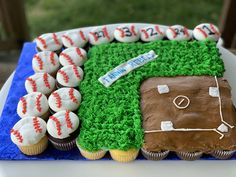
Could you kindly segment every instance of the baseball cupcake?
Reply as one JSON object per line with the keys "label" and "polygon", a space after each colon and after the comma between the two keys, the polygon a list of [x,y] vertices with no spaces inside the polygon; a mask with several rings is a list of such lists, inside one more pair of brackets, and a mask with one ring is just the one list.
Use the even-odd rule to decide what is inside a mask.
{"label": "baseball cupcake", "polygon": [[97,45],[109,43],[112,41],[113,41],[114,37],[113,33],[105,26],[100,26],[102,27],[96,27],[92,29],[89,33],[89,36],[88,34],[90,44],[95,45]]}
{"label": "baseball cupcake", "polygon": [[192,32],[185,27],[181,25],[174,25],[170,27],[166,30],[166,35],[169,40],[182,41],[186,40],[184,41],[186,41],[191,39],[192,37]]}
{"label": "baseball cupcake", "polygon": [[49,108],[48,101],[45,95],[39,92],[33,92],[31,93],[26,95],[20,98],[20,101],[18,102],[17,109],[17,114],[22,118],[28,117],[31,116],[35,116],[40,117],[46,120],[48,119],[49,115]]}
{"label": "baseball cupcake", "polygon": [[219,30],[215,25],[207,23],[202,23],[204,24],[200,24],[194,28],[193,32],[193,36],[196,40],[200,41],[209,40],[218,42],[217,41],[219,40],[220,36],[221,35]]}
{"label": "baseball cupcake", "polygon": [[55,91],[50,95],[48,100],[49,106],[52,112],[58,112],[63,110],[67,110],[74,111],[78,108],[81,102],[81,96],[80,92],[73,88],[61,88]]}
{"label": "baseball cupcake", "polygon": [[35,73],[35,74],[27,78],[25,82],[25,87],[28,93],[36,92],[40,92],[46,95],[47,96],[55,89],[55,85],[56,81],[55,80],[52,76],[47,73]]}
{"label": "baseball cupcake", "polygon": [[42,51],[44,52],[40,52],[34,55],[32,62],[32,67],[35,72],[35,73],[39,73],[44,72],[48,73],[53,76],[55,76],[57,71],[58,70],[60,65],[58,57],[56,53],[48,51]]}
{"label": "baseball cupcake", "polygon": [[126,24],[124,25],[119,26],[115,29],[114,34],[114,36],[117,41],[122,42],[128,43],[131,42],[135,42],[139,40],[140,35],[138,30],[135,25],[131,24]]}
{"label": "baseball cupcake", "polygon": [[37,50],[40,51],[53,51],[59,54],[61,50],[62,46],[62,42],[59,36],[55,33],[46,33],[48,34],[44,34],[40,36],[35,39],[37,47]]}
{"label": "baseball cupcake", "polygon": [[71,48],[68,48],[64,50],[60,53],[59,60],[60,64],[63,66],[71,65],[82,66],[87,59],[87,54],[85,50],[81,48],[73,47],[69,47]]}
{"label": "baseball cupcake", "polygon": [[11,135],[11,139],[13,143],[17,145],[21,152],[27,155],[37,155],[43,152],[47,147],[48,143],[48,139],[46,135],[46,122],[42,119],[38,117],[25,117],[25,118],[18,121],[10,131]]}
{"label": "baseball cupcake", "polygon": [[67,48],[74,47],[83,48],[86,44],[88,42],[88,38],[82,30],[76,30],[74,31],[69,31],[65,33],[62,37],[62,41],[63,45]]}
{"label": "baseball cupcake", "polygon": [[79,84],[83,78],[83,70],[79,67],[75,65],[68,65],[63,67],[59,70],[58,71],[56,77],[57,82],[57,86],[58,88],[65,87],[78,87]]}
{"label": "baseball cupcake", "polygon": [[159,40],[162,40],[165,36],[165,29],[162,27],[158,25],[151,25],[141,29],[140,32],[140,37],[142,41],[147,42]]}
{"label": "baseball cupcake", "polygon": [[74,113],[69,111],[70,110],[62,110],[64,111],[60,111],[51,116],[50,117],[47,123],[47,128],[49,139],[49,140],[53,145],[56,149],[66,151],[71,149],[75,147],[76,145],[75,140],[79,133],[79,120],[78,116]]}

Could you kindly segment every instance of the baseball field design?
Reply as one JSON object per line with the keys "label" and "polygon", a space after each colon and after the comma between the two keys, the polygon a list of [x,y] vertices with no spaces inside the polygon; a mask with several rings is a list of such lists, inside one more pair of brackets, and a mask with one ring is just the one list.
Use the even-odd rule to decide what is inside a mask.
{"label": "baseball field design", "polygon": [[[144,132],[142,128],[142,122],[140,106],[140,86],[143,81],[148,78],[162,76],[174,77],[177,76],[199,76],[204,75],[222,77],[224,70],[224,65],[217,48],[215,42],[205,41],[180,41],[182,42],[164,40],[147,43],[115,43],[93,46],[88,53],[88,60],[84,66],[84,80],[80,83],[79,90],[82,96],[82,101],[78,113],[81,120],[81,131],[77,139],[78,143],[82,148],[92,152],[102,149],[105,150],[115,149],[126,150],[133,148],[141,149],[143,142]],[[139,55],[149,52],[152,50],[159,56],[154,60],[120,78],[109,87],[105,87],[97,80],[102,76],[119,65]]]}

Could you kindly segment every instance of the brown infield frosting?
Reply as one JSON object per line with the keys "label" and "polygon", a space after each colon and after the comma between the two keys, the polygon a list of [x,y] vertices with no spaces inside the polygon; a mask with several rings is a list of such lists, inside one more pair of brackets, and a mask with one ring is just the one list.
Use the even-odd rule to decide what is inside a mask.
{"label": "brown infield frosting", "polygon": [[[209,87],[216,87],[215,77],[205,76],[181,76],[179,77],[158,77],[150,78],[144,81],[141,86],[141,108],[143,120],[143,127],[145,131],[152,130],[161,130],[161,121],[171,121],[174,128],[193,128],[210,129],[219,127],[222,123],[220,118],[219,99],[218,97],[213,97],[209,95]],[[149,133],[145,133],[144,142],[144,148],[148,151],[157,152],[161,150],[169,150],[179,152],[191,152],[200,151],[208,153],[214,150],[236,150],[236,127],[232,128],[232,129],[228,127],[228,132],[222,133],[225,135],[221,140],[219,134],[213,131],[172,131]],[[222,107],[222,111],[224,120],[231,125],[236,126],[236,112],[231,99],[231,89],[227,81],[223,78],[217,78],[219,84]],[[178,109],[173,103],[174,98],[179,95],[187,96],[190,100],[190,103],[188,107],[184,109]],[[157,85],[168,85],[170,91],[168,93],[158,94]]]}

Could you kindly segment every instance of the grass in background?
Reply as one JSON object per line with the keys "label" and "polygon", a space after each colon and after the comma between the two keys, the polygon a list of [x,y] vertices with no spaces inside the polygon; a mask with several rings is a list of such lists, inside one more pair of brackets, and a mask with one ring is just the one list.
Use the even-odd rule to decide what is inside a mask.
{"label": "grass in background", "polygon": [[69,0],[65,1],[51,0],[25,0],[26,6],[26,10],[31,36],[35,37],[40,34],[48,32],[58,31],[85,26],[99,25],[104,24],[124,22],[142,22],[162,24],[168,25],[179,24],[185,25],[189,28],[192,28],[198,24],[204,22],[211,22],[217,24],[218,23],[223,1],[219,0],[174,0],[170,1],[164,0]]}

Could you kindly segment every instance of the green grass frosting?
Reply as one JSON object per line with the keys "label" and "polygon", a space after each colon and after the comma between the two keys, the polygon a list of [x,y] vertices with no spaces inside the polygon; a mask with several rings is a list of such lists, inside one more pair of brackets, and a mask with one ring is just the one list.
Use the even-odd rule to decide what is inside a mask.
{"label": "green grass frosting", "polygon": [[[183,41],[180,42],[164,40],[147,43],[114,43],[96,46],[90,49],[88,54],[89,58],[84,67],[84,71],[85,75],[83,80],[80,85],[80,91],[82,95],[82,102],[79,109],[78,114],[81,120],[81,130],[77,141],[82,148],[92,152],[101,149],[109,150],[114,149],[126,150],[132,148],[139,148],[142,146],[144,134],[142,127],[142,123],[140,107],[140,85],[142,81],[148,78],[156,76],[176,76],[185,75],[192,76],[200,75],[223,76],[224,68],[223,62],[216,46],[215,42],[205,41],[206,42],[193,41],[189,42]],[[158,56],[155,60],[150,62],[122,77],[114,83],[108,88],[104,87],[97,79],[104,75],[109,71],[132,58],[136,57],[141,54],[149,52],[150,50],[154,50]]]}

